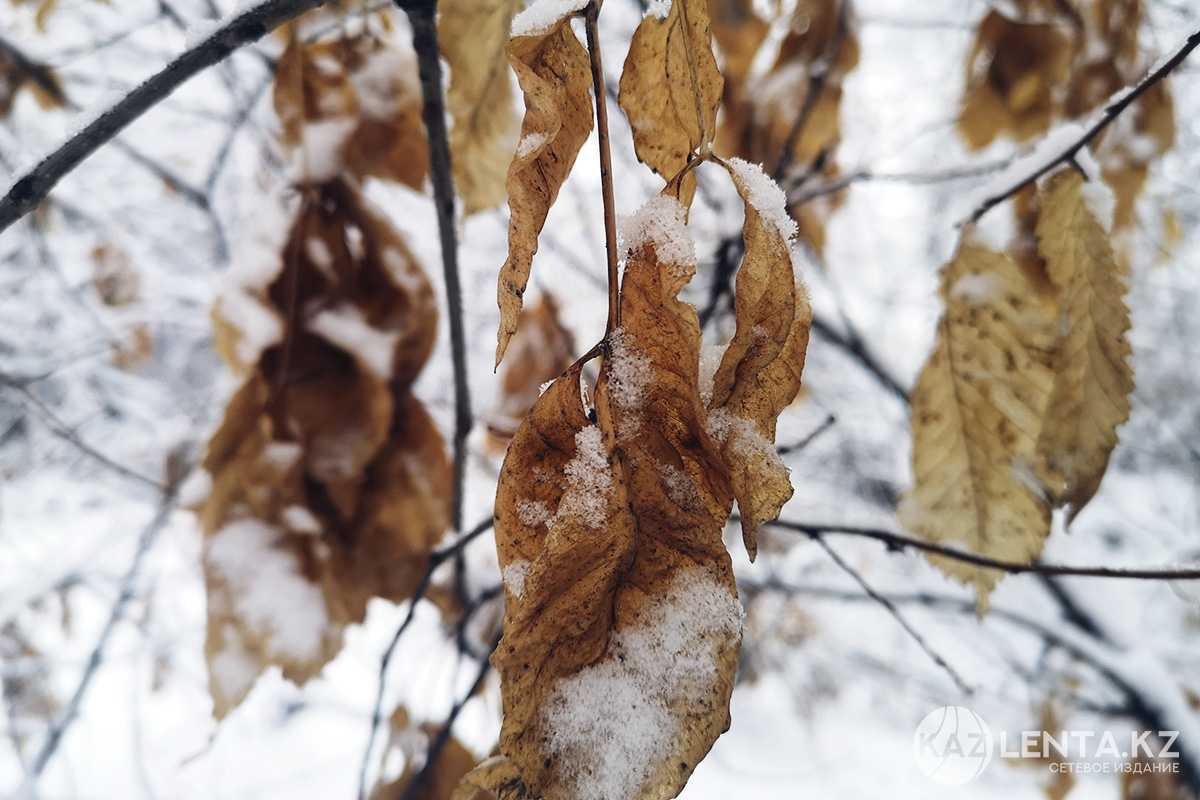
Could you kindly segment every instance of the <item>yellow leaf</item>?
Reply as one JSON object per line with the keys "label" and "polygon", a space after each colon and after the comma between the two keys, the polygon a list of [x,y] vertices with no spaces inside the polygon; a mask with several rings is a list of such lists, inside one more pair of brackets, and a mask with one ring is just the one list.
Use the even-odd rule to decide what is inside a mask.
{"label": "yellow leaf", "polygon": [[513,16],[520,5],[519,0],[444,0],[439,8],[439,41],[442,53],[450,68],[450,81],[446,96],[448,110],[454,122],[450,135],[455,187],[463,202],[465,215],[500,205],[505,200],[505,172],[516,141],[517,119],[506,55],[506,48]]}
{"label": "yellow leaf", "polygon": [[522,135],[507,174],[507,188],[510,210],[507,259],[499,272],[497,296],[500,314],[496,360],[498,366],[518,323],[523,296],[546,217],[592,128],[590,63],[588,55],[569,26],[569,17],[563,17],[545,29],[513,37],[509,45],[509,57],[524,95],[526,110],[522,125]]}
{"label": "yellow leaf", "polygon": [[[913,460],[914,485],[900,506],[901,523],[925,540],[974,552],[991,558],[1029,563],[1038,556],[1049,533],[1050,507],[1036,475],[1036,447],[1054,378],[1048,363],[1054,344],[1055,307],[1053,291],[1025,272],[1008,256],[964,242],[942,273],[940,294],[945,307],[933,352],[921,372],[912,396]],[[1002,574],[933,555],[930,560],[949,575],[976,587],[979,609],[987,608],[987,597]]]}
{"label": "yellow leaf", "polygon": [[[619,84],[619,104],[631,123],[636,156],[666,180],[670,180],[687,164],[690,155],[709,149],[716,132],[716,112],[721,100],[723,80],[712,51],[708,11],[704,0],[673,0],[664,19],[652,10],[643,18],[632,39]],[[696,179],[690,174],[683,179],[681,199],[685,206],[690,206]]]}
{"label": "yellow leaf", "polygon": [[1054,361],[1054,384],[1047,415],[1038,443],[1038,452],[1046,467],[1048,486],[1056,504],[1069,506],[1068,519],[1073,519],[1096,493],[1117,439],[1116,428],[1128,419],[1130,408],[1129,396],[1134,384],[1126,335],[1130,327],[1130,315],[1124,300],[1126,290],[1124,269],[1114,256],[1105,224],[1096,217],[1094,193],[1107,193],[1102,187],[1085,185],[1078,172],[1068,169],[1051,176],[1041,194],[1037,239],[1050,278],[1061,293],[1060,318],[1060,342]]}

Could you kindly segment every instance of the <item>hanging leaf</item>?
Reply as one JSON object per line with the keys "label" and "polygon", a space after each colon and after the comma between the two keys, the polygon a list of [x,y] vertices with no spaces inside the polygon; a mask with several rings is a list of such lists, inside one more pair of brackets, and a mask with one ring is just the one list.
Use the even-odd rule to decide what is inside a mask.
{"label": "hanging leaf", "polygon": [[731,471],[731,479],[741,515],[744,543],[752,561],[757,551],[756,528],[763,523],[775,519],[793,492],[789,475],[774,449],[776,419],[799,392],[812,317],[805,289],[799,283],[792,259],[797,224],[786,213],[784,193],[758,166],[738,159],[729,159],[727,166],[745,206],[743,237],[745,254],[736,277],[735,304],[736,330],[715,373],[709,409],[709,431],[715,433]]}
{"label": "hanging leaf", "polygon": [[465,216],[500,205],[505,200],[505,172],[515,145],[518,125],[506,55],[506,50],[513,16],[521,4],[518,0],[445,0],[439,8],[439,42],[442,53],[450,68],[450,80],[446,97],[448,110],[454,122],[450,132],[450,140],[455,188],[463,202]]}
{"label": "hanging leaf", "polygon": [[[632,39],[619,84],[619,104],[631,123],[636,156],[666,180],[670,180],[685,167],[691,154],[707,151],[716,133],[716,113],[721,100],[723,80],[712,51],[708,10],[704,0],[672,0],[666,13],[653,9],[643,18]],[[680,195],[685,206],[690,206],[696,179],[690,174],[684,178]]]}
{"label": "hanging leaf", "polygon": [[[1004,560],[1030,564],[1039,554],[1049,533],[1050,505],[1036,472],[1037,441],[1055,378],[1049,364],[1055,345],[1055,294],[1041,277],[1022,270],[1010,257],[964,242],[942,272],[940,293],[945,309],[931,356],[920,373],[912,398],[914,486],[901,504],[900,519],[907,528],[925,540]],[[945,573],[975,587],[981,612],[1001,573],[933,555],[929,559]]]}
{"label": "hanging leaf", "polygon": [[517,327],[523,297],[545,219],[592,128],[590,64],[587,53],[572,31],[568,17],[575,8],[555,6],[549,10],[544,1],[533,5],[515,19],[508,55],[524,95],[526,110],[522,125],[522,134],[508,172],[507,187],[510,210],[507,259],[499,272],[497,297],[500,313],[496,361],[498,366]]}
{"label": "hanging leaf", "polygon": [[1041,193],[1037,237],[1050,279],[1060,291],[1060,343],[1054,361],[1054,382],[1045,422],[1038,441],[1038,453],[1047,470],[1046,482],[1056,505],[1069,506],[1068,519],[1073,519],[1096,493],[1117,440],[1116,428],[1128,419],[1134,382],[1130,362],[1131,351],[1126,335],[1131,326],[1129,310],[1125,303],[1125,271],[1113,254],[1109,239],[1113,199],[1107,188],[1084,180],[1075,170],[1068,169],[1051,176]]}
{"label": "hanging leaf", "polygon": [[304,683],[339,651],[344,626],[362,621],[372,596],[399,601],[410,597],[428,568],[428,556],[448,527],[451,470],[443,441],[431,417],[409,391],[433,346],[437,319],[431,287],[400,237],[347,180],[303,188],[277,250],[271,251],[246,236],[247,251],[214,312],[222,354],[247,377],[210,442],[204,463],[213,487],[198,511],[205,534],[204,569],[208,599],[207,655],[215,715],[222,717],[243,700],[264,667],[278,664],[287,678]]}

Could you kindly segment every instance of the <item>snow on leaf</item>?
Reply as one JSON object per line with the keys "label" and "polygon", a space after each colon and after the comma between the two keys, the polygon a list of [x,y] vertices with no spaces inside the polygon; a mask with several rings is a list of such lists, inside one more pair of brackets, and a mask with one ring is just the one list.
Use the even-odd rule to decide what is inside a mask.
{"label": "snow on leaf", "polygon": [[1129,416],[1134,379],[1130,362],[1131,350],[1126,335],[1131,325],[1129,310],[1125,303],[1125,270],[1114,256],[1104,221],[1098,219],[1082,178],[1070,168],[1052,176],[1041,192],[1037,239],[1050,279],[1061,293],[1060,310],[1062,333],[1054,361],[1054,384],[1044,426],[1038,440],[1038,455],[1046,470],[1046,481],[1056,504],[1069,506],[1068,516],[1073,519],[1096,493],[1118,438],[1116,430]]}
{"label": "snow on leaf", "polygon": [[462,199],[464,216],[499,205],[505,200],[505,171],[517,133],[517,120],[506,56],[506,48],[513,16],[520,4],[515,0],[446,0],[440,7],[439,46],[450,68],[450,80],[446,96],[448,110],[454,121],[450,136],[455,189]]}
{"label": "snow on leaf", "polygon": [[[1049,363],[1054,344],[1054,294],[1025,274],[1010,257],[965,242],[943,270],[940,291],[945,308],[933,351],[918,378],[912,400],[914,485],[901,504],[900,521],[915,534],[934,543],[962,542],[967,549],[987,557],[1029,564],[1038,556],[1049,533],[1050,507],[1022,474],[1020,465],[1032,463],[1054,378]],[[950,576],[975,585],[979,607],[986,610],[988,596],[1001,574],[931,555],[930,560]],[[997,287],[984,298],[953,292],[964,276],[989,275]]]}
{"label": "snow on leaf", "polygon": [[[588,55],[572,31],[567,17],[560,18],[534,33],[514,36],[509,44],[509,59],[524,95],[526,109],[520,136],[537,144],[517,151],[509,167],[506,185],[510,209],[507,257],[499,273],[497,295],[500,317],[495,364],[499,365],[517,328],[524,293],[538,246],[538,238],[550,209],[592,127],[590,63]],[[548,3],[544,0],[519,15],[517,20]]]}
{"label": "snow on leaf", "polygon": [[745,255],[735,278],[735,332],[714,375],[707,405],[710,411],[709,430],[721,442],[741,516],[744,542],[751,560],[756,556],[756,527],[775,518],[793,492],[787,470],[773,450],[777,416],[794,400],[800,388],[812,317],[806,290],[797,282],[792,259],[792,240],[797,228],[786,212],[783,191],[757,166],[738,159],[729,159],[728,168],[745,206],[743,233]]}
{"label": "snow on leaf", "polygon": [[[631,123],[636,156],[666,180],[670,180],[687,164],[690,155],[710,148],[716,132],[716,116],[722,93],[723,80],[712,51],[710,26],[707,5],[703,0],[675,0],[664,17],[651,13],[643,18],[632,39],[619,84],[619,104]],[[690,174],[684,178],[680,199],[685,207],[690,207],[696,179]]]}

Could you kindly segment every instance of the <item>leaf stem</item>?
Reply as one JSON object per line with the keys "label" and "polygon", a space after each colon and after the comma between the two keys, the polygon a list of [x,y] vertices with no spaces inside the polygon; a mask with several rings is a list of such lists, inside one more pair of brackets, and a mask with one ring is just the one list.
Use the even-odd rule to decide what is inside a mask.
{"label": "leaf stem", "polygon": [[598,16],[601,4],[599,0],[594,0],[586,6],[584,15],[596,110],[597,133],[600,163],[608,278],[608,314],[605,336],[620,326],[619,284],[615,208],[613,188],[611,150],[607,111],[607,100],[598,31]]}

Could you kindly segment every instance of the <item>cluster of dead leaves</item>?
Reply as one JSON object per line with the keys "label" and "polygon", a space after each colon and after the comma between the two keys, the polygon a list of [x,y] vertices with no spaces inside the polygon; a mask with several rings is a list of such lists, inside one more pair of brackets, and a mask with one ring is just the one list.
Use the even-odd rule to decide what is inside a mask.
{"label": "cluster of dead leaves", "polygon": [[[1128,418],[1133,381],[1127,332],[1130,326],[1125,269],[1113,253],[1107,222],[1099,218],[1102,188],[1087,184],[1077,171],[1069,168],[1052,175],[1039,191],[1036,227],[1038,260],[1018,259],[971,242],[969,233],[941,274],[941,296],[945,307],[933,352],[917,380],[912,401],[914,487],[901,506],[901,519],[910,530],[930,541],[962,548],[991,558],[1026,564],[1036,560],[1050,531],[1051,509],[1065,506],[1072,520],[1096,493],[1117,440],[1116,428]],[[930,559],[951,576],[975,585],[981,610],[1001,573],[934,556]]]}
{"label": "cluster of dead leaves", "polygon": [[[280,194],[277,224],[265,205],[261,216],[277,228],[246,236],[246,253],[235,264],[233,286],[221,296],[213,313],[218,351],[243,379],[208,447],[203,466],[212,479],[212,489],[198,510],[205,535],[204,568],[208,599],[207,657],[215,714],[221,718],[240,702],[264,667],[278,664],[289,679],[305,682],[339,651],[344,626],[361,621],[372,596],[399,601],[410,597],[429,566],[429,555],[448,526],[451,476],[444,440],[411,387],[430,354],[436,334],[437,310],[431,286],[402,236],[363,196],[357,181],[370,174],[419,186],[425,167],[412,58],[389,55],[379,41],[355,37],[317,44],[292,44],[281,60],[274,95],[286,145],[301,159],[307,146],[320,142],[319,162],[336,165],[335,176],[307,170]],[[342,136],[308,138],[310,128],[341,125]]]}
{"label": "cluster of dead leaves", "polygon": [[[738,159],[722,161],[745,205],[744,256],[736,281],[736,331],[713,374],[701,376],[701,333],[695,309],[677,296],[696,272],[696,256],[684,221],[695,185],[689,170],[710,157],[723,85],[712,50],[708,10],[701,0],[677,0],[662,14],[648,13],[635,33],[620,84],[619,100],[632,126],[637,156],[667,181],[667,187],[625,224],[618,329],[546,387],[513,437],[502,468],[496,499],[496,542],[506,590],[504,634],[492,659],[501,677],[504,713],[499,753],[468,776],[463,786],[508,797],[575,798],[664,798],[676,795],[729,721],[728,707],[741,637],[741,610],[722,530],[737,499],[747,551],[754,557],[757,526],[775,517],[793,492],[786,469],[773,451],[776,418],[798,393],[812,314],[793,265],[796,225],[787,215],[783,193],[757,166]],[[509,54],[527,101],[522,136],[508,174],[511,212],[508,259],[501,270],[499,356],[514,354],[532,314],[521,311],[521,300],[545,217],[591,128],[589,55],[572,30],[569,12],[536,26],[515,22]],[[598,352],[604,360],[594,385],[583,384],[583,365]]]}
{"label": "cluster of dead leaves", "polygon": [[[1142,17],[1142,0],[1088,0],[1079,4],[1049,0],[1021,0],[1016,17],[992,8],[979,23],[968,59],[958,129],[971,150],[983,148],[1002,135],[1022,142],[1044,133],[1056,122],[1081,118],[1100,109],[1115,93],[1139,80],[1149,65],[1138,48]],[[1122,229],[1132,224],[1135,203],[1143,187],[1149,163],[1172,147],[1175,139],[1174,105],[1166,83],[1162,81],[1139,98],[1133,107],[1092,146],[1103,168],[1103,177],[1117,195],[1115,225]]]}
{"label": "cluster of dead leaves", "polygon": [[[721,129],[718,141],[722,150],[768,166],[792,190],[808,179],[834,180],[840,172],[834,155],[841,136],[840,110],[845,76],[858,64],[859,48],[848,3],[843,0],[800,0],[786,21],[787,31],[767,70],[761,74],[752,69],[767,41],[770,28],[782,21],[762,18],[749,0],[710,0],[714,36],[720,48],[725,79]],[[791,209],[800,226],[800,238],[819,255],[825,242],[824,222],[844,202],[844,192],[830,192],[807,200]]]}

